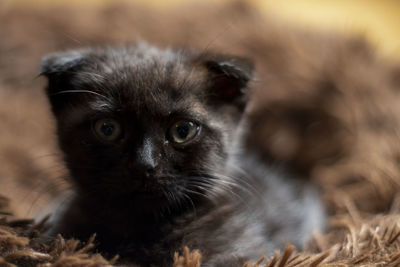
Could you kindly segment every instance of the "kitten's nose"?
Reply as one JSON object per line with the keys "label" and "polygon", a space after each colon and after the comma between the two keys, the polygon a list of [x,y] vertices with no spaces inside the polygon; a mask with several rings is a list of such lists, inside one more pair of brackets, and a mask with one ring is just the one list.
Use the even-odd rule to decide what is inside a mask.
{"label": "kitten's nose", "polygon": [[152,175],[154,175],[156,169],[157,169],[159,161],[159,157],[158,159],[159,154],[154,147],[153,143],[149,138],[145,138],[142,145],[137,151],[137,163],[144,172],[144,174],[148,177]]}

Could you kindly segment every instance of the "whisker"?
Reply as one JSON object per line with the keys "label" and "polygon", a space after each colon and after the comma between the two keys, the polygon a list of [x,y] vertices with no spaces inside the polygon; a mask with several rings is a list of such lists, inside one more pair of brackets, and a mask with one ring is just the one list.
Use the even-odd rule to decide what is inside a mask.
{"label": "whisker", "polygon": [[62,94],[75,93],[87,93],[96,95],[108,100],[109,99],[105,96],[99,93],[93,91],[80,89],[81,90],[66,90],[51,94],[51,96]]}
{"label": "whisker", "polygon": [[182,193],[183,196],[188,200],[192,207],[194,214],[195,217],[197,217],[197,211],[195,205],[193,201],[190,197],[190,196],[185,193]]}
{"label": "whisker", "polygon": [[[228,176],[223,174],[217,173],[215,175],[223,179],[220,179],[222,182],[235,187],[242,190],[246,191],[247,193],[254,194],[261,198],[262,196],[261,192],[259,192],[257,188],[256,188],[250,183],[245,180],[247,179],[239,179],[232,176]],[[235,182],[230,182],[229,180],[233,181]]]}
{"label": "whisker", "polygon": [[214,198],[210,198],[210,195],[204,194],[200,192],[194,191],[187,188],[184,189],[184,190],[189,193],[193,194],[198,195],[205,198],[205,199],[209,200],[215,204],[215,205],[217,204],[215,199]]}
{"label": "whisker", "polygon": [[[216,173],[212,174],[204,174],[204,176],[196,176],[198,177],[192,176],[190,178],[189,185],[193,185],[199,189],[203,190],[209,194],[213,194],[213,197],[223,196],[223,192],[228,193],[232,196],[237,199],[243,203],[247,204],[246,202],[240,194],[236,192],[238,190],[246,192],[248,194],[252,194],[257,193],[253,190],[247,188],[246,184],[243,185],[236,183],[234,178],[229,176]],[[222,188],[222,194],[215,191]],[[205,179],[204,178],[212,179],[213,183]]]}

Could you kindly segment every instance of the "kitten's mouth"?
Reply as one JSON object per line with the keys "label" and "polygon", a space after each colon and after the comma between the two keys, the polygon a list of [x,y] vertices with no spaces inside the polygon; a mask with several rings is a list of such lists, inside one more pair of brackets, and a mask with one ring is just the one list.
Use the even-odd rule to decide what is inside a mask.
{"label": "kitten's mouth", "polygon": [[132,193],[135,198],[151,199],[162,198],[163,196],[162,191],[159,185],[147,184],[143,183],[143,184],[134,190],[133,191]]}
{"label": "kitten's mouth", "polygon": [[153,178],[143,179],[136,179],[132,181],[128,184],[122,189],[123,191],[120,195],[132,200],[136,201],[141,200],[162,200],[166,198],[166,193],[172,190],[170,182],[168,184],[168,178],[160,178],[159,177],[152,179]]}

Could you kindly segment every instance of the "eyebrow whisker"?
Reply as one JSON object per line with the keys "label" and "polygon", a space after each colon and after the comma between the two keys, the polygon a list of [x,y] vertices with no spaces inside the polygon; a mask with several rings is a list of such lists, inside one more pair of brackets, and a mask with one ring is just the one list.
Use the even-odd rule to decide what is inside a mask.
{"label": "eyebrow whisker", "polygon": [[108,100],[109,99],[105,96],[99,93],[93,91],[87,90],[63,90],[65,91],[61,91],[56,93],[51,94],[51,96],[55,95],[71,93],[88,93],[96,95]]}

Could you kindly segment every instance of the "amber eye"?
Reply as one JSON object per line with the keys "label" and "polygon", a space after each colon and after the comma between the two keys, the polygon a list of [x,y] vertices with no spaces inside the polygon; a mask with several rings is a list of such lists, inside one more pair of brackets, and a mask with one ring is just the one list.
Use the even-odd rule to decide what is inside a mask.
{"label": "amber eye", "polygon": [[108,141],[113,141],[119,138],[121,134],[121,127],[119,123],[116,120],[112,119],[103,119],[96,121],[94,125],[94,130],[96,134],[101,140]]}
{"label": "amber eye", "polygon": [[170,141],[171,141],[178,144],[182,144],[192,139],[196,136],[200,129],[199,125],[191,121],[186,121],[182,120],[173,124],[169,129],[169,137]]}

